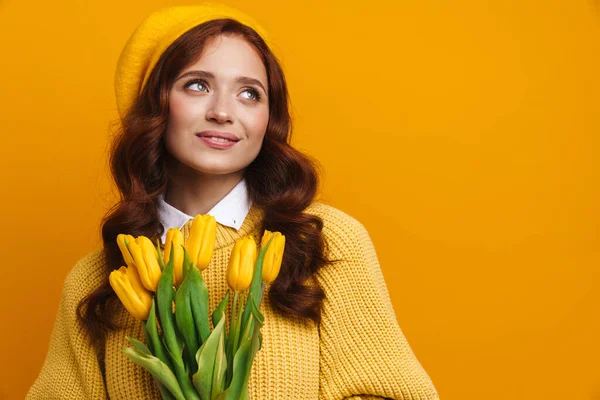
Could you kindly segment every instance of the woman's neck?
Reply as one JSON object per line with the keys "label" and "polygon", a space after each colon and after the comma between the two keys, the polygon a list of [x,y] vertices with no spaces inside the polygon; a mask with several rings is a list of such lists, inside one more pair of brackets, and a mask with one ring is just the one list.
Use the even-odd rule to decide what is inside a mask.
{"label": "woman's neck", "polygon": [[170,179],[165,194],[165,201],[169,204],[181,211],[189,215],[206,214],[230,192],[243,178],[243,172],[219,175],[178,174]]}

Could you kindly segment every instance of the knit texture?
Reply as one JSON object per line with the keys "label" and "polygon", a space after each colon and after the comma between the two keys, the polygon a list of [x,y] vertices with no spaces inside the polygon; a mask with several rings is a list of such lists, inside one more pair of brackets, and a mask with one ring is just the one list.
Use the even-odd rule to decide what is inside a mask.
{"label": "knit texture", "polygon": [[[326,293],[320,326],[294,318],[282,317],[270,307],[267,288],[260,307],[265,319],[262,349],[256,354],[249,382],[249,393],[252,400],[320,399],[324,400],[395,399],[434,400],[439,398],[433,383],[415,356],[398,324],[373,244],[365,227],[353,217],[331,206],[315,202],[305,212],[321,217],[324,222],[323,233],[329,245],[329,258],[344,260],[321,269],[315,277]],[[97,249],[77,262],[65,280],[60,304],[47,355],[40,373],[25,399],[103,400],[160,399],[160,395],[149,373],[126,358],[121,348],[130,346],[124,336],[131,336],[143,340],[142,323],[136,320],[120,305],[116,316],[117,322],[127,326],[126,330],[109,333],[103,351],[98,356],[85,339],[82,325],[76,320],[76,306],[82,298],[108,279],[102,249]],[[260,243],[260,222],[264,213],[253,205],[240,230],[218,224],[216,245],[211,263],[202,273],[209,289],[209,310],[213,311],[227,292],[226,271],[230,253],[237,238],[250,234]],[[189,221],[183,228],[184,238],[189,235]]]}

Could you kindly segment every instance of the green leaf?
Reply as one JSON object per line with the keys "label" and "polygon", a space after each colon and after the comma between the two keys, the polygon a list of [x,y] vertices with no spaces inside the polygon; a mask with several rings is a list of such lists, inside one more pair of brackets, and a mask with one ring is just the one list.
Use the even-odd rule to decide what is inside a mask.
{"label": "green leaf", "polygon": [[[267,250],[274,238],[274,234],[267,243],[260,251],[256,261],[255,266],[253,277],[250,289],[249,297],[254,297],[255,304],[259,307],[261,302],[262,292],[262,269],[265,255]],[[241,330],[244,331],[248,322],[250,315],[250,311],[247,304],[243,314]]]}
{"label": "green leaf", "polygon": [[172,369],[172,359],[167,356],[167,353],[165,353],[165,347],[162,342],[159,335],[156,323],[156,319],[155,310],[156,306],[154,296],[152,299],[152,303],[148,319],[145,326],[145,330],[149,347],[153,355],[157,357],[171,369]]}
{"label": "green leaf", "polygon": [[197,367],[195,355],[199,347],[198,339],[192,313],[191,302],[194,300],[190,293],[191,275],[188,274],[183,281],[176,293],[175,302],[176,303],[175,312],[176,321],[179,332],[180,332],[185,344],[184,353],[189,366],[190,371],[196,371]]}
{"label": "green leaf", "polygon": [[194,264],[189,255],[189,254],[183,245],[181,245],[183,249],[184,254],[184,258],[182,268],[182,278],[184,281],[190,269]]}
{"label": "green leaf", "polygon": [[[225,357],[221,343],[224,339],[224,332],[225,320],[223,317],[212,333],[199,349],[196,356],[198,365],[198,371],[192,376],[192,381],[202,400],[211,400],[213,381],[218,381],[222,370],[221,363],[226,362],[220,357]],[[215,368],[216,364],[219,367],[218,372]]]}
{"label": "green leaf", "polygon": [[176,377],[181,389],[184,394],[186,400],[200,400],[200,398],[190,379],[189,374],[185,367],[180,354],[179,359],[175,359],[172,353],[170,353],[167,347],[167,351],[174,360],[173,365],[173,371]]}
{"label": "green leaf", "polygon": [[155,379],[155,381],[160,392],[162,397],[162,400],[175,400],[175,398],[169,390],[162,384]]}
{"label": "green leaf", "polygon": [[225,296],[217,308],[213,311],[212,316],[213,327],[216,327],[222,318],[224,317],[227,305],[229,300],[230,293],[228,290]]}
{"label": "green leaf", "polygon": [[137,364],[148,370],[155,379],[166,387],[171,394],[178,400],[186,400],[186,399],[178,383],[177,379],[169,367],[157,358],[135,348],[125,347],[123,351],[127,357]]}
{"label": "green leaf", "polygon": [[156,294],[157,299],[160,325],[162,326],[164,340],[169,351],[173,356],[181,358],[181,348],[176,336],[172,309],[173,297],[173,248],[171,248],[171,255],[170,259],[162,273],[159,282]]}
{"label": "green leaf", "polygon": [[132,337],[126,336],[126,339],[135,346],[136,349],[148,355],[152,355],[149,349],[143,343],[136,339]]}
{"label": "green leaf", "polygon": [[220,338],[216,356],[215,361],[215,365],[213,373],[213,377],[211,394],[211,398],[213,398],[217,395],[222,392],[225,384],[225,379],[227,368],[227,360],[225,352],[225,336],[223,332],[219,337]]}
{"label": "green leaf", "polygon": [[240,342],[245,340],[249,340],[254,334],[255,330],[259,331],[264,323],[264,317],[254,302],[254,298],[250,295],[246,307],[249,310],[250,318],[241,336]]}
{"label": "green leaf", "polygon": [[245,328],[243,332],[241,333],[240,338],[238,349],[242,346],[240,345],[251,339],[253,334],[255,325],[256,323],[254,318],[251,318]]}
{"label": "green leaf", "polygon": [[183,361],[182,356],[183,346],[181,341],[180,334],[176,329],[172,308],[173,304],[173,295],[174,291],[173,284],[173,276],[174,250],[172,247],[170,258],[161,275],[156,293],[159,313],[159,319],[163,332],[163,337],[166,349],[171,356],[173,361],[173,371],[187,400],[199,399],[198,395],[195,390],[190,380]]}
{"label": "green leaf", "polygon": [[[239,301],[240,292],[234,290],[234,296],[233,303],[231,309],[229,332],[226,334],[227,338],[226,343],[227,341],[226,353],[228,361],[227,376],[226,380],[230,383],[233,370],[233,360],[235,352],[234,346],[236,343],[239,336],[240,328],[240,324],[237,322],[241,320],[241,313],[239,310],[243,303],[243,293],[241,301]],[[238,307],[238,300],[239,302],[240,307]]]}
{"label": "green leaf", "polygon": [[274,238],[274,234],[266,244],[265,247],[261,249],[257,258],[253,279],[251,285],[251,289],[250,293],[254,296],[254,300],[257,307],[260,307],[261,294],[262,276],[262,269],[265,255]]}
{"label": "green leaf", "polygon": [[165,269],[164,258],[163,253],[161,247],[160,239],[157,239],[156,249],[157,249],[159,265],[160,265],[161,271]]}
{"label": "green leaf", "polygon": [[243,298],[242,301],[240,301],[236,316],[237,316],[235,324],[235,331],[231,333],[233,333],[233,341],[232,352],[234,355],[239,346],[240,339],[240,335],[241,321],[242,316]]}
{"label": "green leaf", "polygon": [[[257,308],[253,297],[249,295],[246,307],[249,311],[250,316],[244,331],[240,337],[240,344],[239,348],[235,353],[232,371],[229,371],[230,387],[227,392],[226,399],[241,399],[244,395],[245,386],[247,383],[253,360],[255,354],[262,346],[262,336],[260,332],[260,328],[264,322],[264,318],[261,312]],[[239,359],[237,369],[235,364],[237,359]]]}
{"label": "green leaf", "polygon": [[250,296],[249,299],[248,303],[252,315],[258,323],[261,328],[264,323],[264,317],[259,308],[259,307],[255,301],[254,297]]}
{"label": "green leaf", "polygon": [[147,329],[144,329],[144,334],[146,342],[146,344],[149,350],[152,355],[156,355],[152,341]]}
{"label": "green leaf", "polygon": [[193,264],[188,272],[190,279],[189,297],[190,295],[190,304],[196,331],[198,335],[200,343],[204,343],[211,334],[209,318],[209,295],[207,286],[202,277],[200,271]]}
{"label": "green leaf", "polygon": [[258,349],[259,351],[262,347],[262,343],[263,339],[262,334],[259,330],[258,337],[259,341]]}
{"label": "green leaf", "polygon": [[225,400],[238,400],[243,397],[245,392],[246,392],[254,356],[258,348],[258,338],[256,335],[251,339],[243,342],[235,355],[233,365],[233,375],[230,386],[225,392]]}

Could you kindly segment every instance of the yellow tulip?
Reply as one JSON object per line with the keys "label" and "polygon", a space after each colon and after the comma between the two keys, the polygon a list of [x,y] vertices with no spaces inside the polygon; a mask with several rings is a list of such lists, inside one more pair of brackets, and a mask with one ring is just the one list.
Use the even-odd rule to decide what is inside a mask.
{"label": "yellow tulip", "polygon": [[171,255],[171,248],[173,248],[173,285],[179,286],[183,280],[183,232],[176,228],[172,228],[167,231],[167,235],[163,257],[165,265],[169,262]]}
{"label": "yellow tulip", "polygon": [[194,219],[191,226],[189,235],[185,245],[185,247],[192,261],[200,271],[206,269],[212,257],[216,238],[216,219],[212,216],[208,214],[198,214]]}
{"label": "yellow tulip", "polygon": [[265,229],[261,242],[261,248],[264,248],[271,238],[272,236],[273,238],[265,254],[262,269],[262,281],[268,284],[273,282],[279,274],[285,247],[285,236],[278,232],[272,232]]}
{"label": "yellow tulip", "polygon": [[135,241],[134,237],[132,235],[120,234],[117,237],[117,243],[120,250],[122,254],[124,260],[127,266],[129,267],[135,263],[129,249],[127,247],[125,243],[125,239],[127,239],[127,245]]}
{"label": "yellow tulip", "polygon": [[133,257],[135,267],[142,283],[145,288],[151,291],[155,292],[162,272],[158,260],[158,254],[156,249],[150,239],[144,236],[140,236],[132,241],[127,238],[127,244],[132,257]]}
{"label": "yellow tulip", "polygon": [[257,251],[256,244],[253,237],[248,235],[237,240],[232,251],[227,272],[227,282],[231,289],[238,292],[247,289],[251,284],[254,271],[254,267],[257,257]]}
{"label": "yellow tulip", "polygon": [[142,321],[147,320],[150,310],[152,302],[152,294],[144,288],[137,273],[135,267],[127,267],[123,266],[117,270],[112,271],[109,276],[109,283],[126,309],[131,314],[137,319]]}

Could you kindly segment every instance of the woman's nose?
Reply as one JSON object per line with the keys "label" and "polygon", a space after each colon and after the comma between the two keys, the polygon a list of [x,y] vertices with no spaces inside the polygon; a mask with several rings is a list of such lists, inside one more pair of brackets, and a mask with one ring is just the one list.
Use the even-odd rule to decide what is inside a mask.
{"label": "woman's nose", "polygon": [[220,123],[232,122],[232,115],[228,101],[226,94],[214,94],[212,103],[210,105],[207,111],[206,118],[208,120]]}

